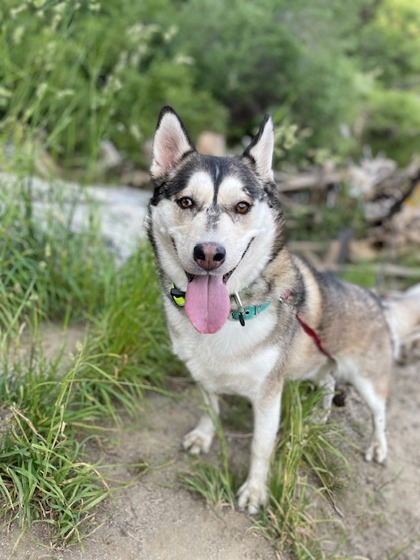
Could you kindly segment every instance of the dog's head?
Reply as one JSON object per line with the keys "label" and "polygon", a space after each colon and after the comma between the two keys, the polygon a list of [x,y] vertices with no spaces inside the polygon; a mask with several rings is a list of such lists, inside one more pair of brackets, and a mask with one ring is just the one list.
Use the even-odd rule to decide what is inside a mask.
{"label": "dog's head", "polygon": [[156,250],[160,266],[175,285],[186,292],[186,314],[198,331],[207,333],[219,330],[226,320],[230,307],[229,296],[248,286],[255,280],[269,260],[281,236],[280,211],[275,195],[272,165],[274,137],[272,119],[266,115],[257,134],[240,157],[215,157],[201,155],[195,150],[181,121],[172,108],[165,107],[160,114],[153,145],[151,175],[155,188],[149,208],[149,234]]}

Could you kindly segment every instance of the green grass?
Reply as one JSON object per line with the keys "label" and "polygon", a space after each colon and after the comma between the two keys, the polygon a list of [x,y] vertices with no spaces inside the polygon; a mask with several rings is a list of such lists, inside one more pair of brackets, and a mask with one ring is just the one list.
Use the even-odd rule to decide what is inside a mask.
{"label": "green grass", "polygon": [[[344,481],[348,471],[347,461],[340,449],[340,437],[333,425],[316,424],[312,418],[314,411],[322,396],[322,391],[313,389],[309,384],[287,383],[284,391],[281,429],[279,442],[272,461],[269,488],[270,501],[268,507],[254,519],[255,523],[276,549],[280,551],[287,551],[299,560],[321,560],[327,557],[316,525],[328,522],[319,515],[320,507],[325,501],[334,502],[335,498],[342,490]],[[187,488],[202,497],[211,506],[215,507],[227,504],[235,508],[235,496],[241,482],[237,474],[230,468],[226,441],[220,426],[217,431],[220,447],[218,465],[201,458],[191,460],[190,467],[191,472],[181,478]]]}
{"label": "green grass", "polygon": [[319,560],[326,558],[316,526],[324,521],[315,513],[324,499],[334,502],[335,497],[343,488],[344,477],[348,469],[347,461],[340,450],[338,433],[333,425],[313,422],[312,415],[322,396],[322,390],[314,390],[306,384],[288,383],[285,388],[280,439],[273,463],[270,485],[270,505],[257,522],[260,527],[277,548],[291,550],[298,559]]}
{"label": "green grass", "polygon": [[50,540],[53,545],[61,546],[80,540],[94,526],[96,509],[99,503],[110,496],[110,488],[101,472],[105,466],[92,464],[89,458],[89,446],[85,443],[95,431],[98,422],[117,420],[122,410],[135,414],[144,389],[151,386],[152,373],[158,366],[151,344],[136,356],[136,366],[129,369],[131,350],[127,347],[125,355],[93,353],[93,349],[104,342],[96,331],[94,337],[88,334],[70,367],[64,368],[60,355],[53,361],[46,360],[41,347],[34,342],[22,359],[14,358],[5,349],[0,387],[3,420],[3,433],[0,445],[0,516],[15,518],[24,526],[40,521],[48,523],[51,527]]}
{"label": "green grass", "polygon": [[7,414],[0,449],[0,487],[1,503],[0,514],[8,519],[17,518],[23,527],[39,521],[47,522],[51,527],[50,539],[53,544],[69,543],[80,539],[90,526],[97,505],[109,496],[110,490],[102,475],[86,458],[83,442],[76,436],[75,427],[82,419],[91,421],[95,411],[89,408],[80,409],[73,406],[80,373],[87,365],[83,354],[79,355],[70,370],[62,375],[58,372],[59,361],[50,363],[41,355],[37,356],[31,351],[28,357],[21,360],[4,358],[2,381],[0,391],[3,412]]}
{"label": "green grass", "polygon": [[[132,258],[119,268],[115,265],[113,256],[100,236],[94,213],[87,229],[77,234],[71,233],[69,221],[63,223],[59,211],[62,201],[57,190],[51,187],[48,194],[54,207],[41,225],[34,212],[32,189],[25,183],[18,183],[16,191],[0,190],[0,263],[0,353],[1,359],[0,394],[2,425],[0,444],[0,517],[18,520],[24,528],[35,522],[44,522],[50,525],[50,541],[55,547],[78,541],[93,528],[98,504],[110,496],[111,490],[102,473],[103,467],[90,462],[88,441],[98,423],[118,419],[122,410],[135,415],[147,388],[159,388],[169,361],[169,349],[150,247],[142,246]],[[63,351],[48,360],[41,345],[42,321],[58,320],[57,329],[81,318],[86,324],[86,334],[75,355],[70,360]],[[75,215],[70,211],[69,220]]]}
{"label": "green grass", "polygon": [[119,347],[122,353],[96,353],[97,349],[106,343],[106,336],[112,336],[112,329],[102,333],[93,327],[70,366],[65,367],[61,358],[50,361],[43,356],[41,347],[34,343],[20,360],[5,349],[0,387],[0,398],[5,419],[0,447],[0,516],[16,518],[24,527],[41,520],[51,526],[50,543],[59,546],[80,540],[93,526],[97,505],[110,495],[110,488],[100,472],[103,467],[90,463],[89,448],[85,443],[99,422],[117,420],[122,410],[135,414],[145,389],[160,382],[159,362],[156,357],[159,352],[163,355],[164,340],[151,341],[136,352],[128,345]]}
{"label": "green grass", "polygon": [[219,445],[219,462],[215,464],[205,461],[200,457],[189,457],[190,467],[190,472],[180,476],[180,480],[184,487],[203,498],[211,507],[218,508],[225,506],[234,507],[236,493],[239,488],[240,481],[236,475],[232,470],[229,463],[228,446],[219,417],[213,419],[216,426],[216,434]]}
{"label": "green grass", "polygon": [[116,275],[116,267],[109,250],[101,238],[93,210],[88,228],[78,234],[74,233],[75,208],[80,198],[80,192],[76,189],[71,199],[64,200],[59,183],[51,183],[44,195],[53,209],[45,214],[42,225],[35,211],[34,201],[35,195],[30,179],[10,180],[1,177],[0,182],[0,304],[0,332],[10,331],[16,323],[36,312],[40,319],[78,319],[101,308],[111,278]]}

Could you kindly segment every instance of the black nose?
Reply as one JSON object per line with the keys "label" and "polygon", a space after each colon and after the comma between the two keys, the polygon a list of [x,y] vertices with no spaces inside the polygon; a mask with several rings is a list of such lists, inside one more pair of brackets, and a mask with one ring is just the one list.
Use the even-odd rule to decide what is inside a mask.
{"label": "black nose", "polygon": [[202,268],[206,270],[212,270],[216,269],[221,266],[225,259],[226,255],[226,251],[224,247],[212,242],[202,243],[198,244],[194,247],[193,254],[194,259],[197,264]]}

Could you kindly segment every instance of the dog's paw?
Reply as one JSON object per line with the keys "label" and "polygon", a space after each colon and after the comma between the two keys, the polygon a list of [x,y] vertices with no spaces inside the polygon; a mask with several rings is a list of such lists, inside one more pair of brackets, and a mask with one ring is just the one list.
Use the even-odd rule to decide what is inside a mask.
{"label": "dog's paw", "polygon": [[387,454],[387,450],[386,445],[380,445],[375,442],[368,447],[365,453],[365,460],[368,462],[372,462],[373,460],[380,464],[384,464]]}
{"label": "dog's paw", "polygon": [[198,455],[202,453],[208,453],[210,449],[212,443],[213,437],[213,433],[206,432],[197,428],[196,428],[184,436],[182,443],[183,449],[194,455]]}
{"label": "dog's paw", "polygon": [[247,481],[240,487],[237,495],[239,511],[246,510],[251,515],[256,515],[261,507],[266,506],[268,499],[268,495],[266,487],[264,484],[258,484]]}

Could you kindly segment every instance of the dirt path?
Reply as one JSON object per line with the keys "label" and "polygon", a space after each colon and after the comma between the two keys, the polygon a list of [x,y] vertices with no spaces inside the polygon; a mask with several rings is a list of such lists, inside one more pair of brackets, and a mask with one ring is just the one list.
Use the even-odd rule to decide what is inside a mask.
{"label": "dirt path", "polygon": [[[121,492],[99,512],[98,522],[103,524],[93,535],[84,542],[84,551],[75,546],[63,552],[49,551],[45,547],[48,543],[46,532],[39,530],[25,534],[10,557],[13,545],[19,538],[19,532],[14,526],[8,533],[5,527],[0,530],[0,559],[5,560],[11,558],[18,560],[64,559],[69,560],[184,560],[188,558],[196,560],[275,560],[276,556],[264,538],[256,533],[251,522],[245,515],[226,509],[216,512],[205,506],[202,500],[193,496],[181,486],[178,476],[188,468],[185,456],[179,449],[179,437],[194,423],[199,401],[194,390],[191,404],[160,396],[150,396],[143,405],[143,421],[141,425],[128,425],[118,433],[108,446],[105,462],[137,463],[146,462],[151,466],[150,472]],[[122,480],[132,478],[133,473],[122,467],[112,474]]]}
{"label": "dirt path", "polygon": [[[186,385],[176,399],[155,395],[150,395],[142,405],[141,425],[130,423],[116,433],[106,448],[105,462],[127,464],[143,461],[153,467],[132,485],[120,492],[99,511],[97,521],[102,524],[95,533],[84,541],[83,549],[77,546],[61,552],[50,550],[46,530],[39,527],[22,536],[16,527],[0,529],[0,559],[37,560],[47,559],[82,560],[274,560],[278,557],[264,538],[253,529],[252,521],[244,515],[226,508],[216,512],[205,506],[202,500],[186,491],[179,481],[179,474],[188,469],[188,461],[179,446],[181,436],[194,425],[199,413],[199,400],[196,388]],[[342,518],[333,510],[330,517],[341,524],[324,534],[332,558],[347,558],[377,560],[412,560],[420,558],[420,389],[420,372],[418,363],[396,369],[388,416],[389,458],[385,467],[364,463],[361,454],[370,426],[367,412],[355,392],[350,392],[345,409],[335,409],[333,416],[351,441],[360,448],[349,451],[354,481],[338,503]],[[228,439],[234,464],[246,466],[249,438],[230,435]],[[121,466],[114,474],[127,481],[134,473]]]}
{"label": "dirt path", "polygon": [[[345,516],[343,521],[348,542],[346,548],[348,554],[357,555],[370,560],[412,560],[420,558],[420,367],[419,362],[395,370],[392,390],[388,408],[388,430],[389,453],[385,466],[372,465],[364,463],[359,452],[350,458],[354,477],[354,487],[343,500],[342,507]],[[370,428],[368,415],[358,396],[353,391],[345,410],[343,427],[353,441],[364,443],[366,439],[363,434]]]}

